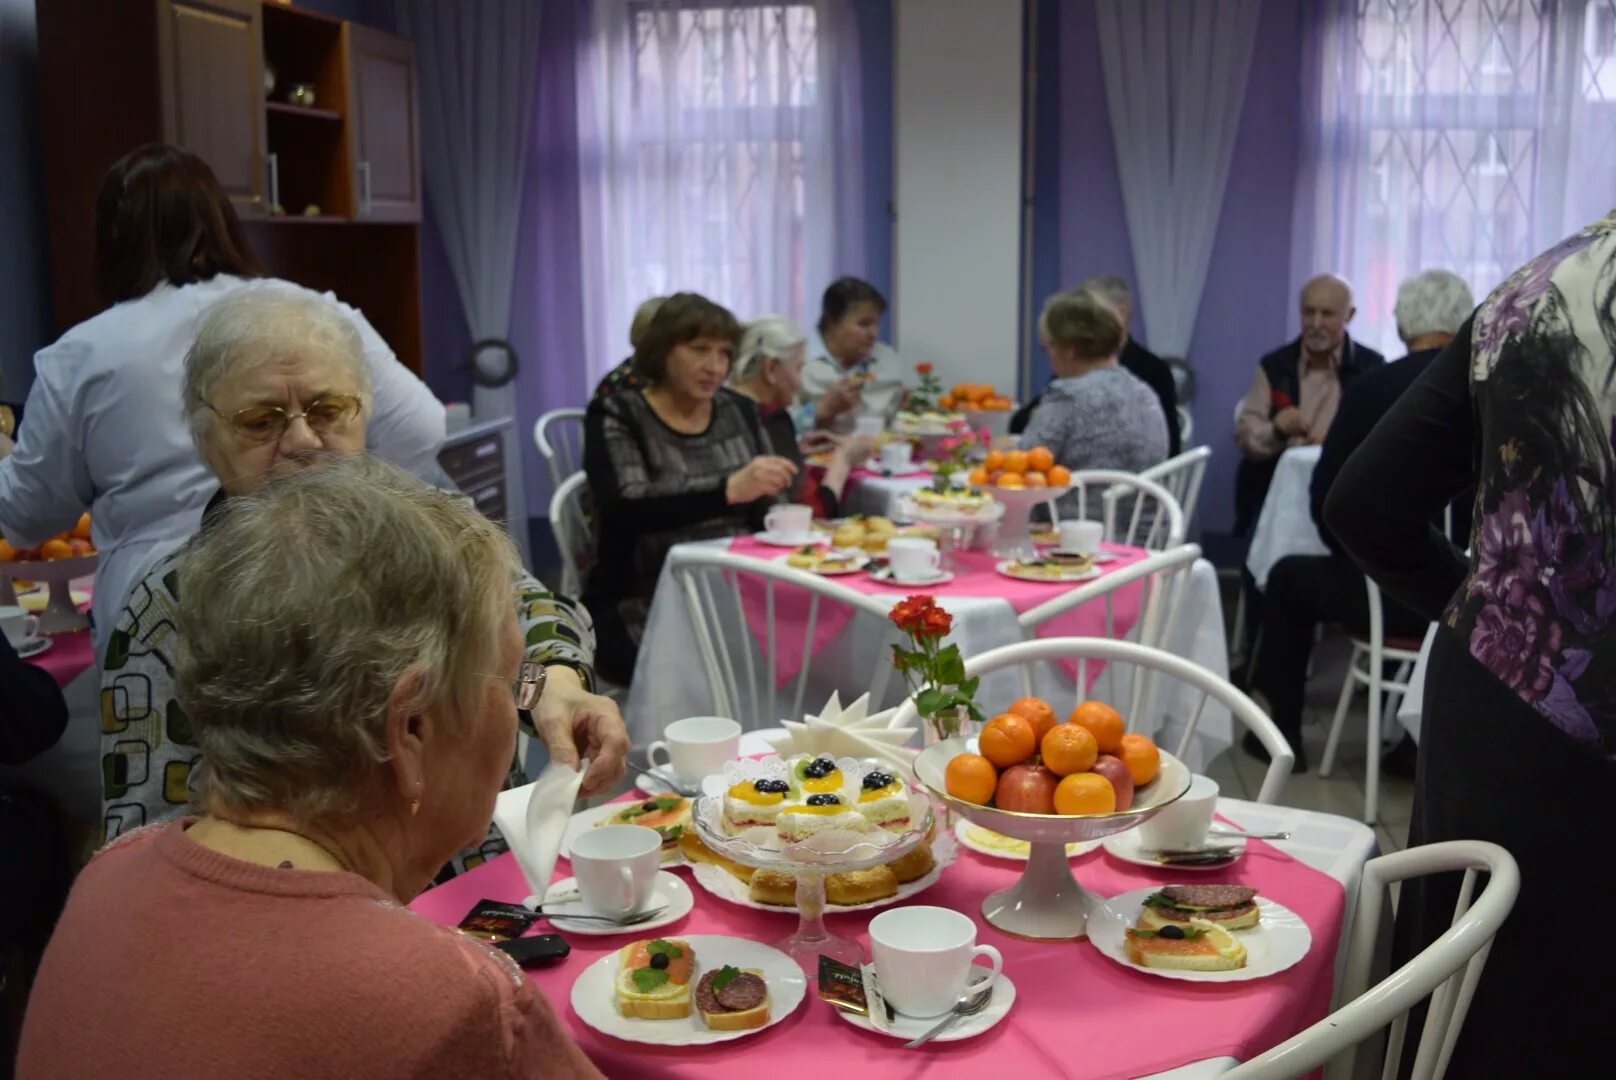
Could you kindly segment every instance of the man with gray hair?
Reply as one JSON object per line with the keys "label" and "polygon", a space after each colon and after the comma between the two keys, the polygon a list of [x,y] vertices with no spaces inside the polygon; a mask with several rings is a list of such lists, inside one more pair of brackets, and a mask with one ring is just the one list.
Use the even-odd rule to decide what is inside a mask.
{"label": "man with gray hair", "polygon": [[[1267,696],[1271,715],[1296,752],[1298,773],[1306,768],[1300,730],[1308,658],[1318,622],[1342,623],[1354,632],[1368,632],[1368,605],[1363,573],[1341,548],[1324,521],[1323,507],[1330,488],[1343,465],[1392,406],[1459,331],[1475,306],[1468,284],[1449,271],[1434,268],[1406,280],[1399,289],[1395,310],[1399,333],[1409,350],[1407,357],[1363,374],[1346,392],[1325,440],[1311,483],[1311,514],[1331,554],[1326,556],[1289,556],[1271,570],[1263,604],[1263,636],[1253,684]],[[1387,598],[1383,607],[1386,636],[1418,636],[1425,632],[1424,620]],[[1455,502],[1455,537],[1468,536],[1469,498]],[[1247,749],[1261,758],[1259,743],[1247,738]],[[1403,762],[1388,762],[1389,771],[1402,771]]]}

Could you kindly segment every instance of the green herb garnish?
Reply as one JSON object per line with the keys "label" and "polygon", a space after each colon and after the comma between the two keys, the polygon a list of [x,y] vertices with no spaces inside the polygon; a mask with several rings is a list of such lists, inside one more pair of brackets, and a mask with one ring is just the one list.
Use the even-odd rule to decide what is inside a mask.
{"label": "green herb garnish", "polygon": [[730,965],[725,965],[716,974],[712,983],[712,988],[715,992],[721,990],[741,974],[740,970]]}
{"label": "green herb garnish", "polygon": [[674,825],[659,831],[665,839],[676,840],[682,835],[683,829],[683,825]]}
{"label": "green herb garnish", "polygon": [[670,960],[682,957],[682,949],[675,945],[663,939],[656,939],[647,944],[648,953],[652,955],[663,954],[668,956]]}
{"label": "green herb garnish", "polygon": [[[1142,938],[1154,938],[1160,936],[1160,931],[1155,930],[1137,929],[1130,928],[1127,932],[1131,936]],[[1205,935],[1207,931],[1202,929],[1186,927],[1180,927],[1184,939],[1195,940]]]}
{"label": "green herb garnish", "polygon": [[674,809],[683,801],[680,797],[666,796],[649,800],[649,807],[644,803],[637,804],[632,808],[626,811],[621,816],[623,820],[629,820],[648,813],[660,812]]}
{"label": "green herb garnish", "polygon": [[642,993],[648,993],[668,983],[669,977],[666,970],[647,967],[637,969],[632,972],[632,979],[637,989]]}

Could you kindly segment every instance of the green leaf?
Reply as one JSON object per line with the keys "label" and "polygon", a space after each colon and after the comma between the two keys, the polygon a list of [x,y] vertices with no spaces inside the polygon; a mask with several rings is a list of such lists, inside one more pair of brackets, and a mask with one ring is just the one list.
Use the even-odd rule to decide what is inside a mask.
{"label": "green leaf", "polygon": [[969,697],[974,697],[977,691],[981,681],[980,677],[974,677],[964,680],[959,683],[960,692]]}
{"label": "green leaf", "polygon": [[729,965],[725,965],[717,972],[712,983],[712,988],[715,992],[721,990],[736,978],[741,973],[739,969]]}
{"label": "green leaf", "polygon": [[658,831],[663,835],[665,839],[677,839],[682,835],[683,829],[683,825],[674,825]]}
{"label": "green leaf", "polygon": [[656,939],[648,943],[647,949],[651,955],[664,954],[671,959],[682,957],[682,949],[670,942],[663,939]]}
{"label": "green leaf", "polygon": [[646,802],[639,803],[629,810],[624,811],[622,817],[627,820],[645,814],[670,810],[679,806],[681,798],[673,796],[664,796],[647,801],[652,804],[652,808],[647,808]]}
{"label": "green leaf", "polygon": [[946,697],[942,691],[934,687],[928,687],[915,696],[915,702],[918,712],[923,716],[932,716],[945,705]]}
{"label": "green leaf", "polygon": [[940,651],[937,658],[936,677],[937,681],[944,684],[957,685],[962,684],[965,679],[964,663],[957,645],[951,645]]}
{"label": "green leaf", "polygon": [[647,967],[634,970],[631,977],[637,989],[642,993],[648,993],[666,984],[670,978],[666,970]]}

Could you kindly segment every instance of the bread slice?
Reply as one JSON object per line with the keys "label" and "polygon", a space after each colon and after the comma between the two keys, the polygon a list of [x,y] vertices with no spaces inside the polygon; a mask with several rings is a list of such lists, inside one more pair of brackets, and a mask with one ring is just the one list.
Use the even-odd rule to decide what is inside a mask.
{"label": "bread slice", "polygon": [[1242,908],[1230,911],[1192,913],[1176,909],[1148,906],[1143,909],[1139,921],[1139,929],[1158,930],[1167,925],[1188,926],[1197,919],[1213,922],[1227,930],[1247,929],[1258,925],[1260,918],[1259,908],[1253,903]]}
{"label": "bread slice", "polygon": [[[741,969],[743,974],[754,976],[763,984],[763,999],[754,1007],[742,1010],[731,1010],[720,1007],[710,1010],[702,1006],[704,1000],[711,1003],[711,999],[704,993],[697,992],[698,1010],[705,1025],[712,1030],[727,1031],[744,1030],[761,1027],[768,1023],[770,1016],[770,1004],[764,972],[759,969]],[[704,974],[699,987],[705,987],[717,971]]]}
{"label": "bread slice", "polygon": [[693,950],[685,940],[667,939],[664,943],[677,949],[681,955],[670,959],[667,969],[669,978],[658,986],[642,989],[635,981],[635,971],[652,967],[650,946],[661,938],[633,942],[619,950],[620,966],[615,988],[616,1001],[619,1011],[624,1017],[654,1020],[687,1018],[692,1014],[692,979],[695,958]]}
{"label": "bread slice", "polygon": [[753,879],[754,868],[740,865],[712,850],[701,839],[698,832],[693,828],[685,831],[678,839],[678,848],[691,863],[708,863],[718,866],[742,882],[748,883]]}
{"label": "bread slice", "polygon": [[1124,945],[1128,959],[1138,965],[1152,968],[1193,971],[1212,971],[1235,970],[1246,966],[1247,952],[1243,945],[1223,927],[1203,919],[1192,919],[1186,929],[1187,935],[1180,938],[1162,937],[1158,931],[1129,929],[1126,934]]}

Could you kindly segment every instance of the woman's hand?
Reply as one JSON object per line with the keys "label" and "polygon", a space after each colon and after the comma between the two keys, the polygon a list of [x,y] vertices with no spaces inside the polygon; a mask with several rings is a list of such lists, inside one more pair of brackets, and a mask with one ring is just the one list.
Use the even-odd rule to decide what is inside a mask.
{"label": "woman's hand", "polygon": [[544,691],[533,714],[535,729],[549,751],[550,759],[576,768],[582,758],[589,758],[590,764],[579,793],[582,798],[605,793],[621,779],[630,742],[618,707],[612,700],[586,691],[576,670],[562,665],[546,666],[547,679]]}
{"label": "woman's hand", "polygon": [[815,429],[803,433],[798,440],[799,450],[804,456],[835,452],[844,442],[843,437],[831,431]]}
{"label": "woman's hand", "polygon": [[878,436],[853,436],[842,440],[836,448],[836,457],[845,460],[849,469],[857,468],[874,454],[879,443]]}
{"label": "woman's hand", "polygon": [[797,472],[796,466],[788,459],[770,455],[759,455],[751,460],[748,464],[729,476],[726,485],[726,500],[731,505],[738,505],[752,502],[760,498],[772,496],[788,488],[794,483]]}
{"label": "woman's hand", "polygon": [[816,423],[822,426],[827,425],[843,414],[848,412],[860,405],[863,382],[847,377],[833,384],[818,401],[816,408]]}

